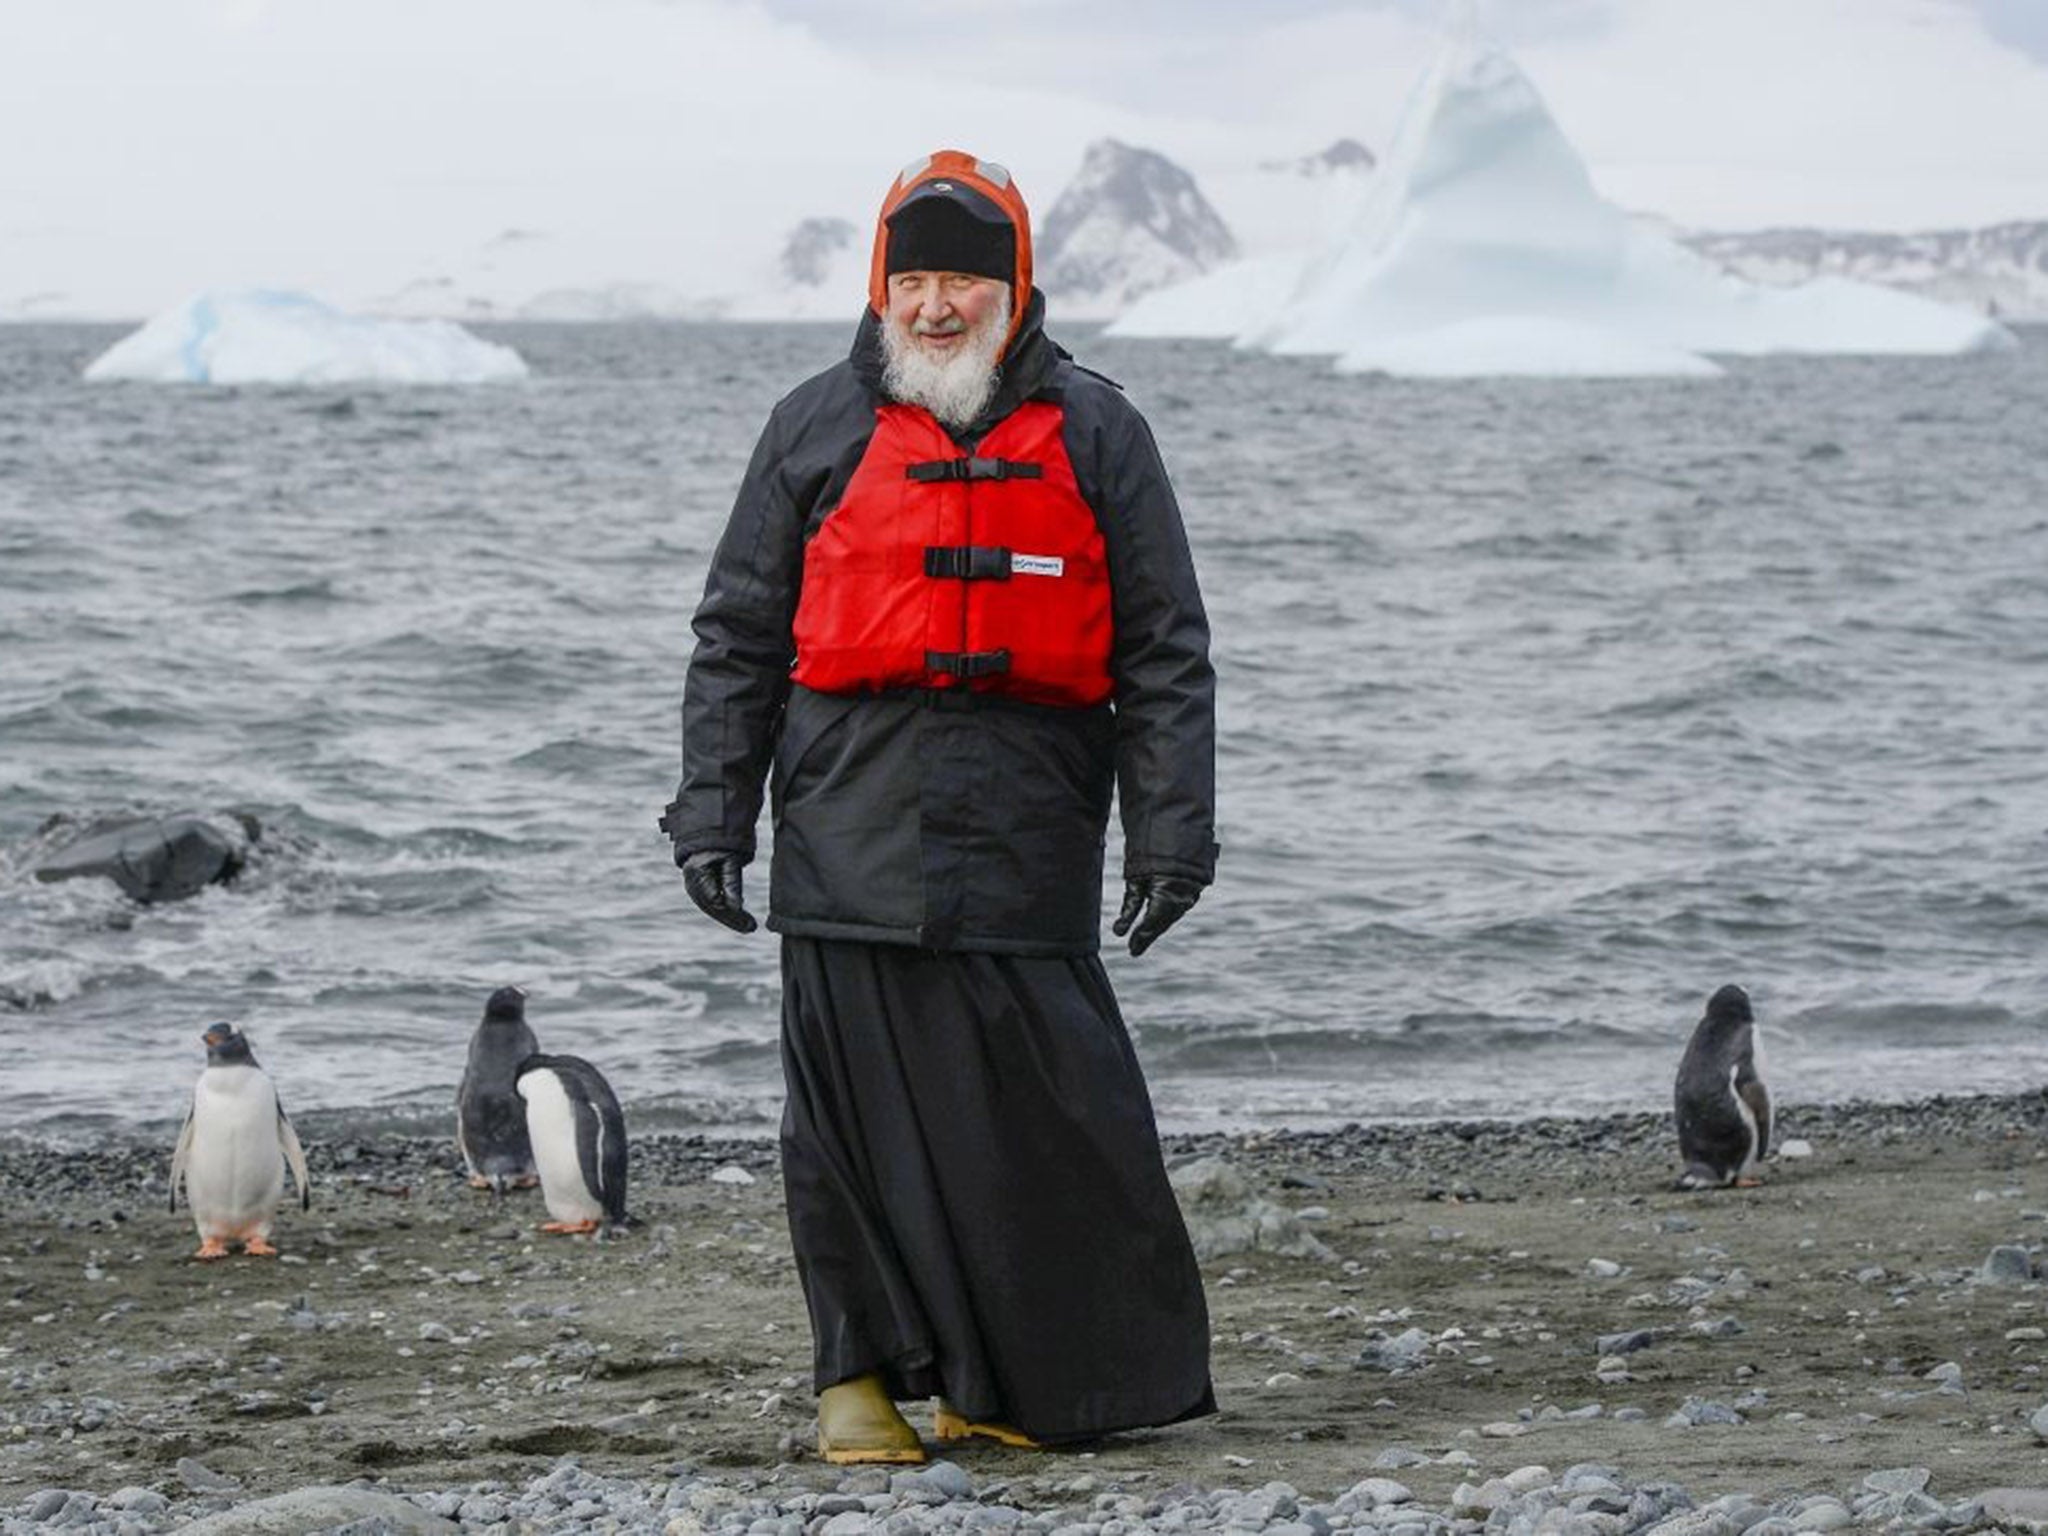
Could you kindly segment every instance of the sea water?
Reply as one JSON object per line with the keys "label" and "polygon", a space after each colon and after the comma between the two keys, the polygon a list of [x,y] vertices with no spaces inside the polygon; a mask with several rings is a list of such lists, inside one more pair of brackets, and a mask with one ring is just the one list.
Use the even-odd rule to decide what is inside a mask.
{"label": "sea water", "polygon": [[[1144,960],[1107,959],[1166,1124],[1298,1124],[1423,1115],[1510,1115],[1659,1105],[1705,996],[1733,980],[1755,997],[1781,1100],[2020,1088],[2048,1077],[2048,331],[2025,332],[2018,353],[1974,359],[1734,359],[1720,382],[1401,382],[1201,344],[1107,342],[1078,327],[1065,336],[1083,361],[1117,378],[1152,422],[1179,492],[1210,612],[1220,684],[1220,881]],[[642,1126],[767,1131],[778,1113],[776,940],[719,929],[690,907],[654,820],[674,790],[690,615],[752,441],[776,398],[845,351],[848,326],[606,325],[483,328],[529,360],[530,380],[476,388],[229,388],[83,384],[80,369],[120,332],[84,326],[0,330],[0,1130],[79,1136],[181,1114],[211,1020],[244,1026],[290,1107],[372,1125],[444,1125],[470,1033],[492,988],[519,983],[543,1046],[598,1062]],[[80,818],[230,807],[261,818],[265,851],[239,882],[176,905],[138,909],[105,883],[37,884],[31,868]]]}

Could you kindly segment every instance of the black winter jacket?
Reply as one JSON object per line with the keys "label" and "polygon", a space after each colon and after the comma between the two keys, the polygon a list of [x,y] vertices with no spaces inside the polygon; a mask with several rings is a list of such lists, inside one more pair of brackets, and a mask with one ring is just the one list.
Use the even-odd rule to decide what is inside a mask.
{"label": "black winter jacket", "polygon": [[958,439],[964,451],[1026,399],[1062,403],[1065,447],[1105,538],[1113,595],[1113,702],[1096,709],[1054,708],[952,690],[827,695],[792,684],[793,629],[807,541],[835,505],[867,446],[882,402],[880,321],[866,314],[848,359],[805,382],[777,405],[752,456],[692,625],[698,640],[684,686],[682,783],[664,821],[680,858],[710,848],[752,856],[764,781],[772,768],[774,844],[768,926],[783,933],[1032,955],[1084,954],[1098,948],[1104,839],[1113,783],[1120,795],[1128,874],[1173,873],[1207,884],[1214,874],[1214,690],[1207,625],[1178,507],[1146,422],[1113,383],[1078,366],[1042,332],[1043,298],[1034,291],[990,408]]}

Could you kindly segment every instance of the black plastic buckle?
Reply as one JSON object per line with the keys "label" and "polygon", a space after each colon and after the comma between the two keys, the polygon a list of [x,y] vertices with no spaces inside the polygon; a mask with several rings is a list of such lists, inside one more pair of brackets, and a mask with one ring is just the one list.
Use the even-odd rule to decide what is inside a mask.
{"label": "black plastic buckle", "polygon": [[928,546],[925,550],[925,574],[931,578],[969,580],[1008,580],[1012,574],[1011,551],[1006,548],[979,546]]}
{"label": "black plastic buckle", "polygon": [[1011,654],[1006,648],[985,652],[926,652],[925,663],[928,672],[946,674],[965,680],[1005,674],[1011,670]]}
{"label": "black plastic buckle", "polygon": [[920,482],[1022,479],[1042,478],[1043,466],[1037,463],[1016,461],[995,457],[964,457],[946,460],[914,462],[906,466],[906,478]]}

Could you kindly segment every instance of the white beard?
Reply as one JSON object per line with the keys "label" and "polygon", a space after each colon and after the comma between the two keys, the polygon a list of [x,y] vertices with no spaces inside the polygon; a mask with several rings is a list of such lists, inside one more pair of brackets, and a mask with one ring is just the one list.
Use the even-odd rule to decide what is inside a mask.
{"label": "white beard", "polygon": [[932,358],[918,345],[911,328],[886,319],[883,326],[884,390],[895,401],[923,407],[945,426],[957,430],[975,421],[991,400],[1001,379],[997,359],[1009,329],[1011,308],[1007,290],[978,327],[968,333],[966,344],[952,357]]}

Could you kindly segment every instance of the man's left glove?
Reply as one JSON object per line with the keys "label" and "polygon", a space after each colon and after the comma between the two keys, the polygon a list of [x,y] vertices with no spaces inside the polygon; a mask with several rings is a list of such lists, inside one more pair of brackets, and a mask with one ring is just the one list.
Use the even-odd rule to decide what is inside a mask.
{"label": "man's left glove", "polygon": [[742,870],[746,861],[739,853],[723,850],[701,850],[679,861],[687,893],[699,909],[719,923],[739,933],[750,933],[758,927],[757,919],[744,908],[742,890]]}
{"label": "man's left glove", "polygon": [[1159,874],[1127,878],[1123,903],[1111,930],[1118,937],[1130,934],[1130,954],[1140,956],[1168,929],[1196,904],[1203,889],[1200,883],[1187,877]]}

